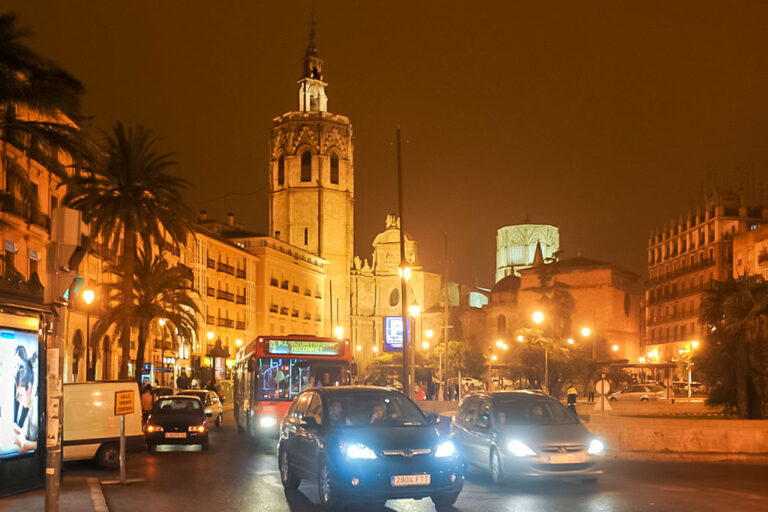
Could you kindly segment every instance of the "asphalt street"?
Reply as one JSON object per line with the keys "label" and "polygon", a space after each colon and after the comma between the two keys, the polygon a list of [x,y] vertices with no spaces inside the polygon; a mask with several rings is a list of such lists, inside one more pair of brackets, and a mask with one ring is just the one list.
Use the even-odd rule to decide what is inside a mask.
{"label": "asphalt street", "polygon": [[[768,511],[768,466],[721,463],[637,462],[611,461],[604,464],[605,474],[594,487],[557,481],[525,483],[494,486],[484,472],[477,470],[470,471],[463,491],[455,507],[456,511],[645,511],[706,511],[715,510]],[[285,495],[280,482],[273,448],[251,449],[237,431],[229,408],[222,430],[212,429],[209,452],[179,451],[133,454],[129,460],[129,477],[145,478],[144,482],[127,486],[105,485],[103,491],[110,511],[160,510],[175,511],[187,510],[244,511],[319,511],[316,485],[304,481],[298,490]],[[114,478],[115,472],[99,470],[92,462],[66,463],[65,476],[97,476],[104,480]],[[431,511],[435,509],[429,498],[420,501],[390,500],[382,511]]]}

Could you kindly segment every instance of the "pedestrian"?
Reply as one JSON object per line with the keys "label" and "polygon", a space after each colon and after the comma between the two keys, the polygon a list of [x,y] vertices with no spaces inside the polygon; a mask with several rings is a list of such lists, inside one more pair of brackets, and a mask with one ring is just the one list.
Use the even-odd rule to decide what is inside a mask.
{"label": "pedestrian", "polygon": [[576,408],[576,404],[578,393],[576,388],[573,382],[569,382],[567,390],[567,405],[574,415],[575,416],[577,415]]}
{"label": "pedestrian", "polygon": [[588,402],[590,403],[594,403],[595,399],[595,387],[596,385],[594,379],[590,378],[588,384],[587,383],[588,395]]}
{"label": "pedestrian", "polygon": [[140,396],[142,411],[142,420],[145,424],[153,405],[154,401],[152,393],[150,384],[146,383],[142,391]]}
{"label": "pedestrian", "polygon": [[191,386],[190,384],[191,389],[198,389],[198,379],[195,377],[193,377],[191,381]]}
{"label": "pedestrian", "polygon": [[209,381],[206,387],[207,390],[212,391],[217,391],[215,383],[215,382],[213,379]]}

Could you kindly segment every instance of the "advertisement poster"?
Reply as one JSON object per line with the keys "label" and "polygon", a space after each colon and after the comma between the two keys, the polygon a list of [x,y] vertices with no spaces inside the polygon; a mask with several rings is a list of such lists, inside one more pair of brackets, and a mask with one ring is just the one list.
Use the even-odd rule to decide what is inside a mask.
{"label": "advertisement poster", "polygon": [[0,328],[0,458],[10,458],[26,453],[33,453],[37,450],[38,434],[38,405],[39,397],[37,393],[38,385],[38,333],[5,328]]}
{"label": "advertisement poster", "polygon": [[399,352],[403,350],[403,321],[401,316],[387,316],[385,319],[385,351],[390,352]]}

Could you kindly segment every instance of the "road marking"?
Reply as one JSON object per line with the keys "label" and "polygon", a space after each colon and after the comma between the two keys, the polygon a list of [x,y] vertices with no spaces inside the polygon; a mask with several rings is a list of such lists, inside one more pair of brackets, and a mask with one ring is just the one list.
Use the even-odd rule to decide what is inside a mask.
{"label": "road marking", "polygon": [[109,512],[98,478],[94,477],[87,478],[90,491],[90,494],[94,512]]}

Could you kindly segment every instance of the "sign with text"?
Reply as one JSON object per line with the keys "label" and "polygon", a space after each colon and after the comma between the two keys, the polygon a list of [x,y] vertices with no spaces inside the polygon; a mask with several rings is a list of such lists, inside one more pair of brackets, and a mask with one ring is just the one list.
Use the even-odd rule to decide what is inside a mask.
{"label": "sign with text", "polygon": [[344,350],[344,341],[298,340],[290,340],[270,339],[268,341],[267,352],[271,354],[282,355],[306,355],[329,356],[337,356],[343,354]]}
{"label": "sign with text", "polygon": [[132,414],[134,411],[134,391],[132,390],[115,391],[114,412],[115,415],[123,415]]}
{"label": "sign with text", "polygon": [[403,349],[403,321],[401,316],[387,316],[385,319],[385,327],[384,331],[385,335],[385,351],[390,352],[401,352]]}

